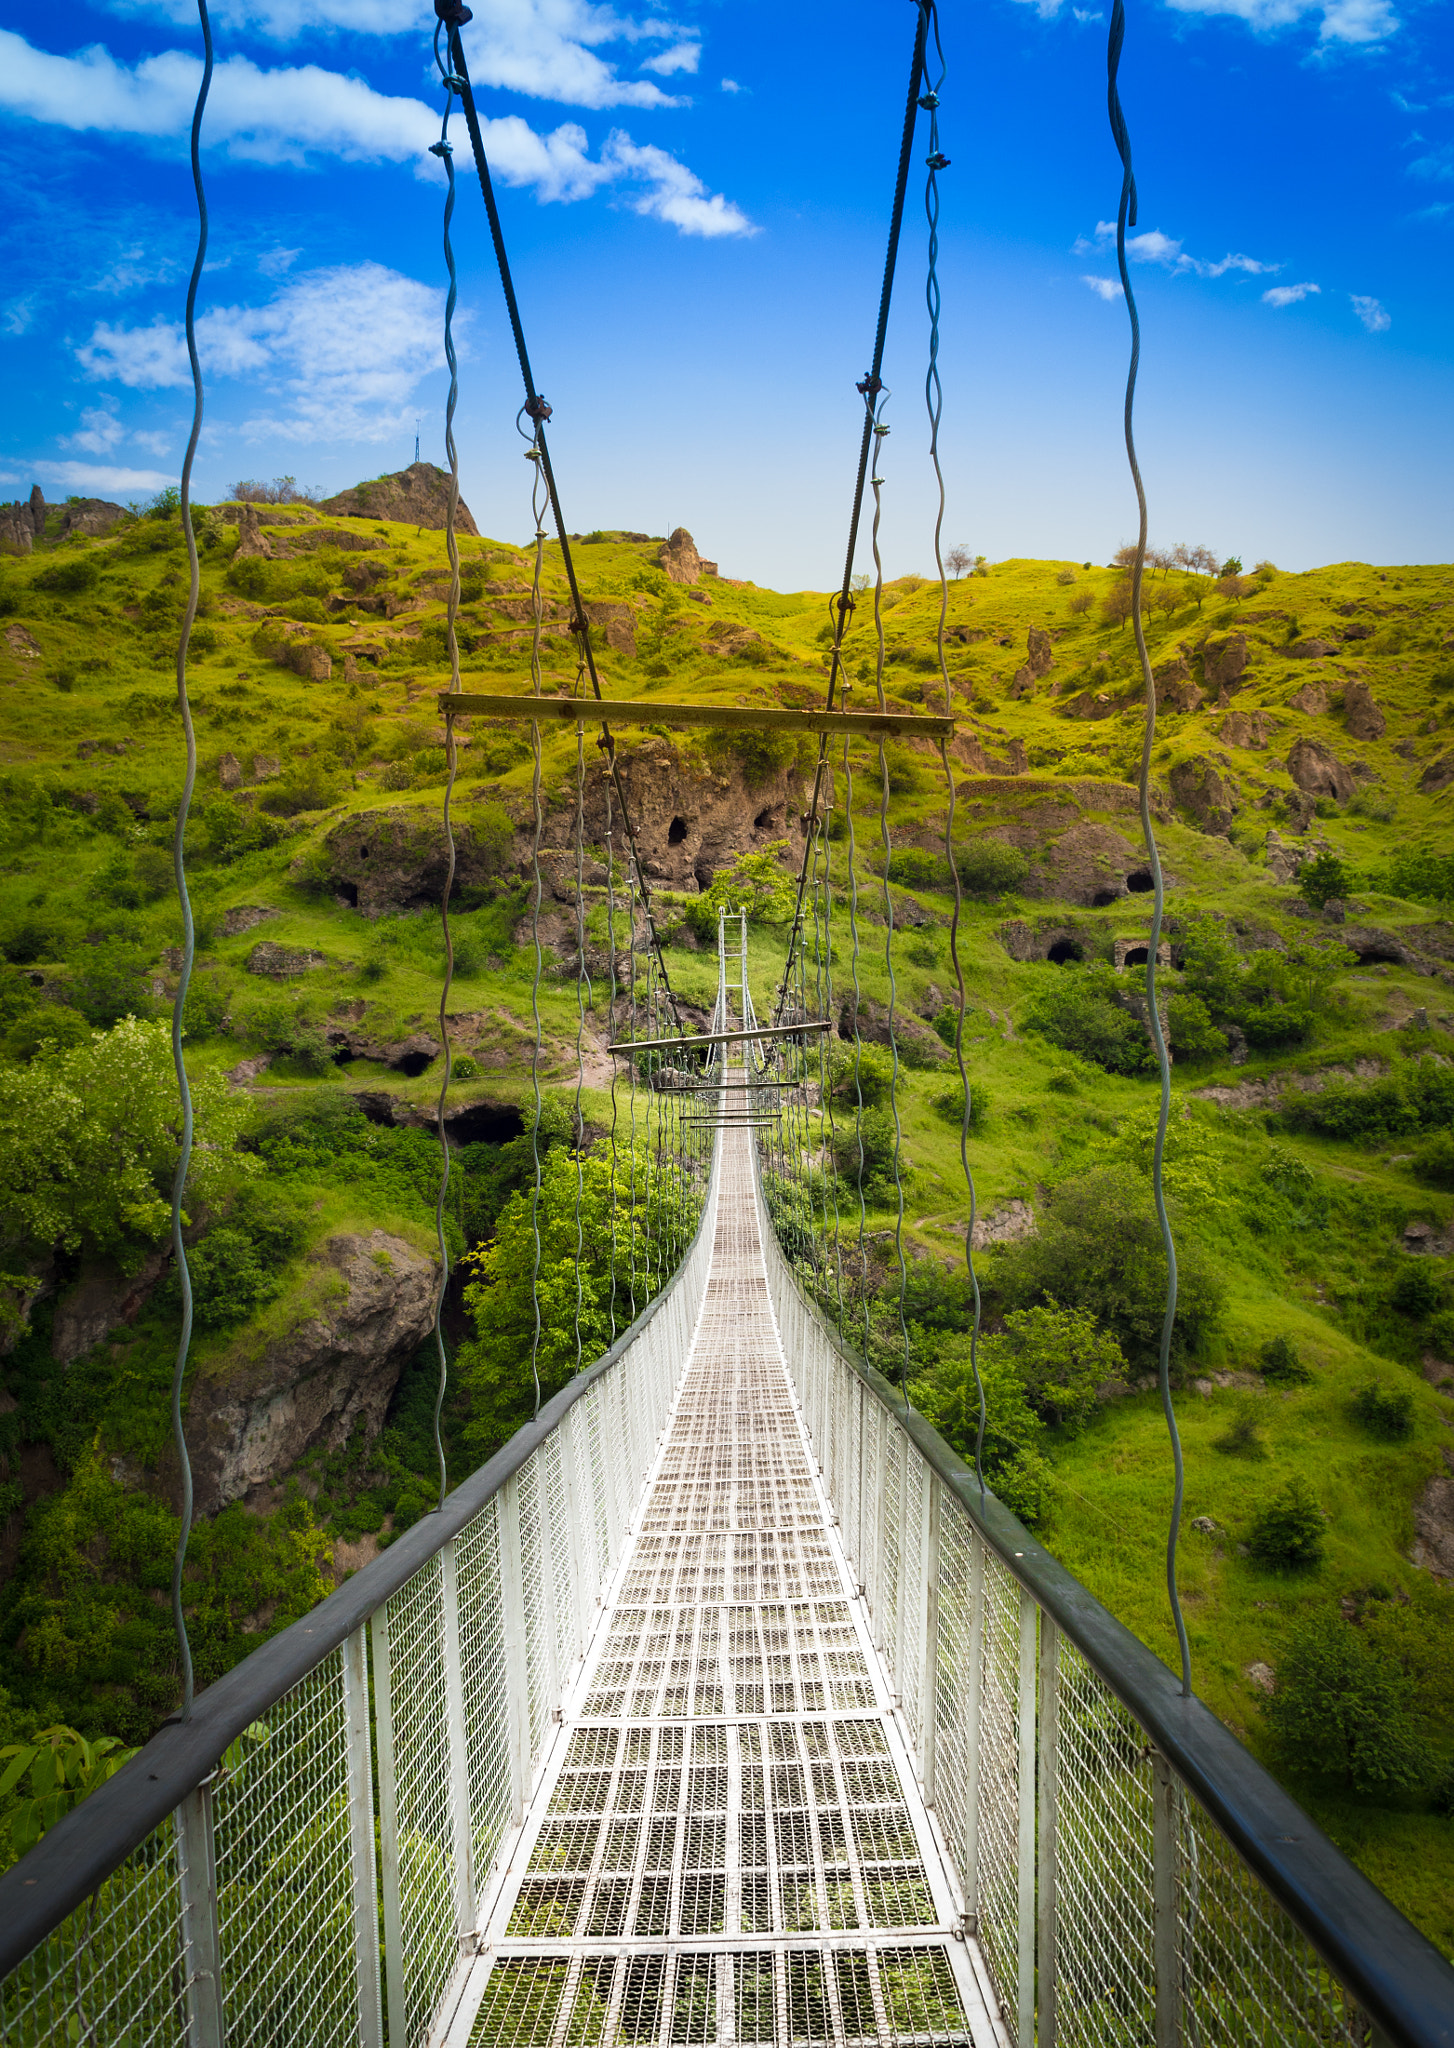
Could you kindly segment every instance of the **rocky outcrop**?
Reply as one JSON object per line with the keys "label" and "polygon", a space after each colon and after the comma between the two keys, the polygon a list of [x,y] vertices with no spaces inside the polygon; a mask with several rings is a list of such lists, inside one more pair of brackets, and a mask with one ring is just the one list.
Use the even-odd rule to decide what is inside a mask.
{"label": "rocky outcrop", "polygon": [[1415,1565],[1441,1580],[1454,1580],[1454,1459],[1446,1449],[1442,1454],[1447,1469],[1430,1478],[1414,1505],[1415,1536],[1410,1555]]}
{"label": "rocky outcrop", "polygon": [[1305,659],[1321,659],[1338,651],[1337,643],[1319,638],[1308,638],[1294,641],[1277,650],[1286,658]]}
{"label": "rocky outcrop", "polygon": [[226,937],[237,936],[263,923],[274,920],[282,914],[280,910],[270,906],[250,905],[240,905],[229,909],[222,916],[219,927],[221,934]]}
{"label": "rocky outcrop", "polygon": [[12,555],[29,555],[33,549],[34,535],[27,506],[12,503],[0,507],[0,553]]}
{"label": "rocky outcrop", "polygon": [[972,1249],[982,1250],[994,1245],[1018,1242],[1034,1234],[1036,1227],[1033,1205],[1021,1198],[1012,1198],[997,1209],[976,1221],[972,1236]]}
{"label": "rocky outcrop", "polygon": [[[349,815],[331,829],[322,843],[329,862],[328,885],[369,916],[393,909],[428,906],[436,909],[448,869],[448,848],[442,824],[435,815],[412,809],[382,808]],[[456,885],[462,889],[482,886],[514,866],[513,840],[456,813],[454,828],[456,847]]]}
{"label": "rocky outcrop", "polygon": [[233,560],[251,557],[272,558],[273,544],[269,537],[261,533],[256,505],[245,501],[240,507],[238,520],[239,534]]}
{"label": "rocky outcrop", "polygon": [[1031,627],[1027,634],[1027,661],[1015,674],[1008,693],[1013,698],[1022,698],[1033,693],[1034,682],[1048,674],[1054,665],[1053,646],[1050,634],[1042,628]]}
{"label": "rocky outcrop", "polygon": [[1319,839],[1298,847],[1289,846],[1275,829],[1270,828],[1266,834],[1265,855],[1268,868],[1274,879],[1282,884],[1295,881],[1303,865],[1322,853],[1332,851],[1325,840]]}
{"label": "rocky outcrop", "polygon": [[1348,681],[1344,693],[1344,718],[1346,729],[1353,738],[1361,740],[1376,740],[1384,734],[1386,727],[1385,715],[1375,702],[1366,681],[1356,679]]}
{"label": "rocky outcrop", "polygon": [[1404,939],[1385,929],[1345,923],[1338,936],[1339,942],[1357,954],[1362,964],[1383,962],[1402,966],[1423,976],[1439,973],[1439,963],[1406,943]]}
{"label": "rocky outcrop", "polygon": [[219,786],[226,792],[234,791],[241,787],[243,779],[242,768],[235,755],[229,751],[224,753],[218,763],[218,774]]}
{"label": "rocky outcrop", "polygon": [[1260,750],[1266,749],[1277,724],[1260,710],[1249,713],[1233,711],[1224,718],[1216,736],[1226,744],[1242,748]]}
{"label": "rocky outcrop", "polygon": [[1454,783],[1454,750],[1429,763],[1420,778],[1418,787],[1422,793],[1431,794],[1437,793]]}
{"label": "rocky outcrop", "polygon": [[1194,756],[1177,763],[1170,772],[1169,783],[1174,801],[1188,812],[1203,831],[1218,834],[1225,833],[1233,818],[1232,791],[1218,768],[1203,756]]}
{"label": "rocky outcrop", "polygon": [[340,1233],[318,1247],[299,1298],[312,1313],[249,1359],[224,1356],[203,1366],[190,1396],[188,1426],[199,1512],[210,1514],[283,1476],[312,1450],[339,1450],[361,1422],[366,1442],[378,1436],[402,1368],[433,1327],[436,1264],[396,1236],[377,1230],[366,1235]]}
{"label": "rocky outcrop", "polygon": [[1310,680],[1305,683],[1287,700],[1289,707],[1311,716],[1321,716],[1328,710],[1328,691],[1322,683]]}
{"label": "rocky outcrop", "polygon": [[597,641],[603,638],[608,648],[633,659],[637,652],[634,613],[628,603],[586,602],[585,609],[589,624],[597,630]]}
{"label": "rocky outcrop", "polygon": [[1296,787],[1312,797],[1325,796],[1340,802],[1346,801],[1353,793],[1354,779],[1350,770],[1323,743],[1307,737],[1301,737],[1294,742],[1287,758],[1287,770]]}
{"label": "rocky outcrop", "polygon": [[661,546],[658,556],[659,565],[672,582],[685,585],[694,584],[702,574],[717,574],[717,564],[703,559],[699,554],[692,536],[684,527],[678,527]]}
{"label": "rocky outcrop", "polygon": [[839,1037],[850,1042],[856,1034],[862,1042],[885,1046],[896,1045],[900,1060],[907,1066],[921,1068],[941,1066],[949,1056],[942,1042],[915,1016],[901,1009],[895,1010],[891,1027],[888,1008],[867,996],[854,1000],[851,995],[843,1004],[839,1019]]}
{"label": "rocky outcrop", "polygon": [[[449,474],[431,463],[420,461],[403,470],[361,483],[321,503],[320,510],[339,516],[355,516],[437,530],[445,527],[449,488]],[[456,507],[456,532],[478,538],[478,528],[462,496]]]}
{"label": "rocky outcrop", "polygon": [[1219,641],[1208,640],[1203,650],[1203,677],[1208,690],[1219,691],[1230,688],[1240,680],[1247,665],[1247,642],[1245,632],[1236,632]]}
{"label": "rocky outcrop", "polygon": [[325,954],[309,949],[288,947],[272,941],[262,941],[253,947],[245,964],[247,973],[282,980],[291,979],[302,973],[327,965]]}
{"label": "rocky outcrop", "polygon": [[255,651],[278,665],[289,668],[306,679],[316,681],[328,681],[332,676],[333,662],[330,648],[314,638],[313,629],[305,624],[270,618],[261,622],[253,636],[252,644]]}
{"label": "rocky outcrop", "polygon": [[67,503],[63,511],[61,534],[62,539],[76,533],[90,537],[103,537],[131,516],[122,505],[96,498],[82,498]]}
{"label": "rocky outcrop", "polygon": [[54,1360],[66,1367],[101,1343],[115,1326],[133,1323],[169,1262],[170,1254],[166,1249],[150,1252],[136,1274],[125,1274],[108,1262],[91,1262],[84,1265],[74,1285],[57,1306],[52,1330],[51,1349]]}
{"label": "rocky outcrop", "polygon": [[5,628],[4,641],[7,652],[22,661],[29,663],[43,658],[43,650],[26,628],[17,623],[11,623]]}

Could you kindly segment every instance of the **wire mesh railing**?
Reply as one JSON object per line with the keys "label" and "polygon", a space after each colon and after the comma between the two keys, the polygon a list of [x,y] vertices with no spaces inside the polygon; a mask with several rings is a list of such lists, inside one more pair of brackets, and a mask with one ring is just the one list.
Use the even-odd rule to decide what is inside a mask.
{"label": "wire mesh railing", "polygon": [[966,1932],[977,1940],[1016,2048],[1258,2048],[1454,2042],[1454,1972],[1197,1700],[1183,1697],[1173,1675],[1056,1564],[889,1383],[846,1349],[806,1291],[819,1278],[806,1259],[795,1270],[771,1224],[791,1160],[761,1143],[756,1187],[770,1291],[791,1376],[894,1687],[919,1778],[960,1885]]}
{"label": "wire mesh railing", "polygon": [[718,1185],[714,1167],[695,1236],[676,1274],[617,1345],[551,1401],[484,1469],[319,1607],[198,1698],[192,1720],[165,1727],[130,1765],[51,1831],[0,1886],[0,2037],[19,2048],[204,2048],[286,2042],[290,2048],[417,2048],[470,1944],[549,1743],[558,1698],[581,1662],[606,1580],[619,1563],[706,1290]]}

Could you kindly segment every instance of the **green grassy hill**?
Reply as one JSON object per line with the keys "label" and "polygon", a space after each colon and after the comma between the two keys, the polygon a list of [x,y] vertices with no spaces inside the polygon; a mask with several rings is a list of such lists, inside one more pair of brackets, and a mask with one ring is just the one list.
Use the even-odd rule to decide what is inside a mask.
{"label": "green grassy hill", "polygon": [[[1454,1303],[1448,1275],[1454,1192],[1454,573],[1347,563],[1299,575],[1153,576],[1147,625],[1162,707],[1152,768],[1167,889],[1175,1116],[1167,1177],[1181,1242],[1216,1302],[1177,1357],[1188,1479],[1182,1573],[1198,1688],[1447,1953],[1454,1950],[1454,1592]],[[188,846],[200,936],[187,1050],[214,1146],[190,1219],[205,1287],[190,1407],[209,1493],[193,1571],[202,1677],[214,1675],[429,1506],[431,1362],[419,1313],[432,1271],[442,859],[443,534],[293,507],[261,512],[273,555],[238,557],[236,508],[201,518],[204,598],[190,678],[201,760]],[[128,1040],[123,1018],[164,1018],[178,967],[168,853],[182,760],[170,672],[187,571],[175,515],[0,562],[0,952],[8,1350],[1,1408],[0,1680],[15,1729],[51,1717],[140,1739],[173,1700],[164,1595],[172,1522],[166,1408],[177,1308],[156,1246],[167,1134],[135,1132],[137,1101],[165,1098],[165,1035]],[[1133,788],[1144,710],[1117,569],[1012,560],[950,586],[945,644],[960,730],[953,747],[977,1177],[992,1327],[1034,1292],[1026,1244],[1059,1245],[1061,1305],[1093,1307],[1123,1344],[1125,1375],[1075,1421],[1043,1399],[1035,1423],[1043,1535],[1059,1556],[1164,1656],[1173,1648],[1161,1577],[1170,1460],[1136,1315],[1109,1311],[1074,1255],[1074,1189],[1143,1183],[1153,1085],[1134,995],[1150,912]],[[465,723],[452,1036],[466,1060],[450,1117],[463,1171],[450,1227],[458,1250],[489,1240],[523,1172],[519,1109],[530,1100],[529,753],[515,728]],[[910,1060],[902,1093],[915,1372],[932,1400],[962,1346],[965,1203],[941,1032],[951,989],[943,774],[929,747],[889,748],[896,986]],[[820,701],[827,600],[709,576],[686,588],[661,574],[658,543],[590,535],[577,553],[607,693],[734,705]],[[715,953],[692,935],[692,900],[753,851],[797,867],[809,752],[796,744],[673,734],[664,724],[617,741],[681,996],[700,1010],[715,991]],[[574,962],[574,735],[545,739],[543,1069],[559,1144],[579,1077],[588,1138],[608,1122],[601,771],[587,779],[587,903],[594,1008],[580,1021]],[[1338,1620],[1392,1685],[1419,1764],[1352,1787],[1270,1726],[1267,1698],[1307,1622]],[[376,1379],[264,1450],[236,1450],[227,1416],[314,1372],[306,1331],[348,1315],[376,1283],[395,1321]],[[521,547],[463,542],[465,688],[528,690],[530,558]],[[884,592],[887,696],[908,709],[936,703],[938,587],[910,576]],[[876,765],[864,758],[854,800],[866,1003],[887,1001]],[[456,1473],[514,1425],[521,1391],[467,1361],[449,1404]],[[1298,1571],[1258,1561],[1258,1514],[1296,1478],[1317,1505],[1320,1555]],[[570,691],[576,674],[558,549],[546,550],[545,688]],[[874,627],[864,598],[847,642],[855,705],[873,701]],[[783,969],[783,928],[757,923],[751,945],[759,1009]],[[1263,1370],[1274,1339],[1289,1339],[1305,1378]],[[848,852],[839,786],[832,845],[841,890]],[[851,948],[836,932],[835,999],[848,991]],[[880,1272],[888,1211],[870,1218]]]}

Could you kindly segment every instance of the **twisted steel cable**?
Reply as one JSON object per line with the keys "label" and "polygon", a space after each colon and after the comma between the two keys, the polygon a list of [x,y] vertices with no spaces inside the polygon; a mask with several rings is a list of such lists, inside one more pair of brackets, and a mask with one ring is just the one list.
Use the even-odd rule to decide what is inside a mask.
{"label": "twisted steel cable", "polygon": [[858,1206],[857,1277],[863,1325],[863,1354],[866,1360],[870,1356],[864,1178],[862,1068],[860,946],[858,922],[858,881],[856,867],[856,834],[853,819],[853,778],[849,735],[844,737],[845,816],[847,820],[849,900],[853,1002],[854,1087],[855,1091],[854,1154]]}
{"label": "twisted steel cable", "polygon": [[198,214],[198,238],[185,305],[185,335],[193,388],[193,417],[180,477],[179,512],[188,559],[189,586],[176,657],[176,689],[185,742],[186,763],[173,840],[173,871],[183,929],[182,963],[171,1015],[171,1049],[181,1112],[181,1133],[170,1203],[170,1238],[181,1292],[182,1316],[171,1389],[171,1420],[181,1482],[180,1525],[173,1561],[171,1606],[182,1676],[181,1719],[191,1718],[195,1686],[194,1666],[183,1606],[183,1580],[194,1510],[194,1484],[181,1407],[194,1318],[193,1289],[183,1236],[183,1201],[194,1145],[194,1107],[182,1049],[185,1007],[195,962],[195,927],[185,867],[185,835],[196,778],[197,748],[187,683],[187,657],[200,597],[200,567],[191,518],[191,478],[204,415],[204,389],[196,340],[196,301],[209,238],[209,217],[200,160],[200,135],[214,70],[213,39],[206,0],[197,0],[204,51],[204,68],[195,102],[190,137],[190,161]]}
{"label": "twisted steel cable", "polygon": [[585,1011],[591,995],[585,960],[586,933],[584,901],[584,812],[585,790],[584,727],[577,724],[575,852],[576,856],[576,911],[577,965],[576,989],[578,1018],[576,1042],[577,1071],[574,1110],[574,1142],[576,1173],[575,1208],[576,1262],[576,1295],[574,1321],[576,1368],[579,1372],[582,1361],[581,1317],[583,1302],[583,1202],[584,1129],[582,1109]]}
{"label": "twisted steel cable", "polygon": [[1138,782],[1141,823],[1153,880],[1153,912],[1146,966],[1148,1020],[1158,1064],[1160,1101],[1154,1146],[1152,1180],[1155,1211],[1167,1262],[1167,1293],[1160,1344],[1158,1377],[1162,1406],[1173,1457],[1174,1485],[1166,1551],[1166,1583],[1179,1646],[1183,1696],[1191,1695],[1190,1649],[1176,1578],[1176,1557],[1184,1498],[1184,1458],[1170,1388],[1170,1350],[1177,1305],[1178,1278],[1175,1246],[1164,1196],[1163,1161],[1170,1106],[1170,1063],[1156,996],[1156,974],[1164,908],[1164,880],[1151,814],[1148,783],[1156,723],[1155,681],[1146,644],[1140,603],[1148,534],[1147,502],[1134,439],[1134,401],[1140,354],[1140,322],[1126,254],[1126,228],[1137,223],[1137,198],[1130,139],[1119,96],[1118,73],[1125,32],[1124,0],[1114,0],[1108,39],[1108,116],[1123,171],[1116,235],[1117,261],[1131,329],[1131,347],[1124,403],[1124,438],[1138,506],[1138,538],[1132,573],[1132,617],[1147,706]]}
{"label": "twisted steel cable", "polygon": [[[938,173],[948,165],[940,148],[938,117],[941,91],[947,74],[936,6],[930,1],[929,12],[938,69],[917,104],[929,114],[929,148],[925,200],[928,240],[926,280],[926,306],[929,322],[929,342],[925,384],[925,402],[930,426],[929,451],[937,488],[937,505],[933,531],[934,560],[941,591],[936,634],[936,652],[941,672],[945,670],[944,643],[948,595],[942,552],[942,535],[946,504],[946,491],[938,444],[943,405],[943,390],[938,365],[940,319],[942,303],[938,274],[940,200]],[[952,713],[947,673],[944,674],[946,717]]]}
{"label": "twisted steel cable", "polygon": [[[444,1218],[452,1165],[444,1116],[452,1077],[452,1051],[447,1012],[455,967],[449,907],[458,861],[452,821],[452,805],[457,776],[458,754],[454,714],[447,709],[445,719],[447,777],[441,813],[447,852],[446,873],[441,900],[441,920],[445,959],[438,1014],[444,1062],[436,1110],[437,1131],[441,1153],[441,1172],[435,1215],[440,1271],[432,1326],[438,1359],[438,1380],[433,1417],[433,1432],[439,1472],[438,1508],[443,1507],[447,1491],[447,1466],[442,1434],[442,1414],[447,1388],[447,1358],[442,1325],[443,1308],[451,1273]],[[456,523],[459,498],[459,465],[453,425],[458,396],[458,365],[451,324],[457,307],[458,281],[450,231],[456,196],[453,150],[447,133],[455,86],[439,53],[442,25],[435,28],[434,55],[446,92],[440,137],[430,152],[440,157],[446,174],[446,195],[443,218],[443,251],[449,280],[444,321],[444,345],[450,377],[445,416],[445,440],[450,469],[445,528],[450,577],[446,624],[451,696],[461,693],[457,624],[460,593],[460,567]]]}
{"label": "twisted steel cable", "polygon": [[[617,1103],[618,1065],[614,1055],[611,1062],[610,1185],[610,1278],[609,1317],[610,1341],[614,1343],[616,1336],[616,1305],[618,1288],[617,1199],[618,1178]],[[611,798],[611,781],[608,774],[604,782],[608,917],[608,960],[610,984],[610,1037],[615,1039],[618,992],[616,949],[614,878],[614,825]]]}

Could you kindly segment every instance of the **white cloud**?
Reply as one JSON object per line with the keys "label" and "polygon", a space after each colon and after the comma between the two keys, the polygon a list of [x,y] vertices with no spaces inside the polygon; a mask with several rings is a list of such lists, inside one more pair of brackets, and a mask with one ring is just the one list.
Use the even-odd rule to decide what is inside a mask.
{"label": "white cloud", "polygon": [[[1282,267],[1280,263],[1270,263],[1239,253],[1230,253],[1218,260],[1198,259],[1185,252],[1180,240],[1174,240],[1157,229],[1127,238],[1127,255],[1132,262],[1155,263],[1177,274],[1189,274],[1216,279],[1234,270],[1254,274],[1273,274]],[[1115,243],[1117,229],[1114,222],[1099,221],[1096,226],[1093,240],[1078,238],[1072,249],[1073,254],[1082,255],[1097,252]]]}
{"label": "white cloud", "polygon": [[1356,316],[1369,333],[1382,333],[1391,327],[1391,317],[1377,298],[1357,294],[1349,296]]}
{"label": "white cloud", "polygon": [[[438,132],[438,115],[421,101],[379,94],[361,80],[312,66],[264,70],[239,57],[217,65],[207,119],[209,141],[225,144],[233,157],[274,164],[305,165],[316,152],[351,161],[412,161],[422,177],[438,173],[428,149]],[[70,58],[37,51],[20,37],[0,29],[0,107],[63,127],[172,139],[187,132],[201,67],[192,56],[173,51],[126,68],[99,45]],[[714,235],[754,232],[744,213],[720,196],[708,196],[701,180],[669,153],[615,131],[597,162],[589,158],[586,131],[573,122],[541,135],[515,114],[481,123],[493,170],[507,184],[533,187],[540,202],[573,202],[624,178],[644,180],[649,189],[632,209],[672,223],[684,232]]]}
{"label": "white cloud", "polygon": [[[398,432],[413,415],[409,404],[422,378],[442,365],[442,292],[372,262],[303,273],[265,305],[210,308],[197,322],[199,354],[208,379],[245,378],[260,386],[273,403],[244,430],[306,440],[330,437],[376,442]],[[91,377],[140,389],[179,388],[191,381],[180,324],[161,322],[130,330],[101,323],[75,354]]]}
{"label": "white cloud", "polygon": [[1273,287],[1262,294],[1262,302],[1278,309],[1300,302],[1310,295],[1320,295],[1321,287],[1316,283],[1304,282],[1296,284]]}
{"label": "white cloud", "polygon": [[131,436],[131,440],[157,457],[165,457],[171,450],[173,443],[172,435],[162,431],[134,431]]}
{"label": "white cloud", "polygon": [[643,61],[641,69],[663,76],[684,72],[694,74],[698,70],[701,54],[700,42],[684,41],[666,49]]}
{"label": "white cloud", "polygon": [[263,275],[271,278],[280,277],[286,274],[301,253],[301,249],[288,249],[278,246],[256,258],[256,268]]}
{"label": "white cloud", "polygon": [[1439,181],[1454,179],[1454,146],[1446,144],[1435,149],[1425,156],[1415,160],[1408,167],[1410,175]]}
{"label": "white cloud", "polygon": [[1322,44],[1367,45],[1387,40],[1401,26],[1389,0],[1167,0],[1167,4],[1178,11],[1203,15],[1228,15],[1242,20],[1255,30],[1272,31],[1292,27],[1308,16],[1320,17],[1319,40]]}
{"label": "white cloud", "polygon": [[721,81],[720,88],[723,92],[732,95],[742,94],[747,89],[733,79],[724,77]]}
{"label": "white cloud", "polygon": [[[653,18],[635,20],[589,0],[477,0],[465,46],[474,83],[588,108],[670,106],[680,104],[648,81],[620,79],[616,63],[596,54],[603,46],[658,41],[689,48],[675,22]],[[420,17],[416,0],[214,0],[213,20],[234,30],[248,29],[282,44],[323,29],[378,36],[418,34]],[[188,0],[112,0],[113,13],[159,16],[179,26],[195,23],[195,6]],[[695,55],[690,63],[648,62],[643,68],[663,72],[696,69]]]}
{"label": "white cloud", "polygon": [[34,295],[11,302],[0,316],[0,330],[8,334],[18,336],[28,332],[34,316],[35,300]]}
{"label": "white cloud", "polygon": [[42,461],[35,465],[40,475],[53,482],[62,484],[77,492],[154,492],[176,482],[175,475],[154,470],[139,470],[122,467],[67,461]]}
{"label": "white cloud", "polygon": [[1120,281],[1085,274],[1081,280],[1104,301],[1110,302],[1123,298],[1123,289]]}
{"label": "white cloud", "polygon": [[81,430],[64,441],[65,445],[99,455],[109,454],[124,438],[127,431],[111,409],[90,409],[81,414]]}
{"label": "white cloud", "polygon": [[652,145],[637,145],[622,131],[614,131],[602,151],[602,164],[624,175],[642,179],[648,187],[644,193],[627,201],[632,211],[675,225],[681,233],[709,238],[752,235],[758,231],[738,207],[719,194],[709,194],[704,182],[670,154]]}

